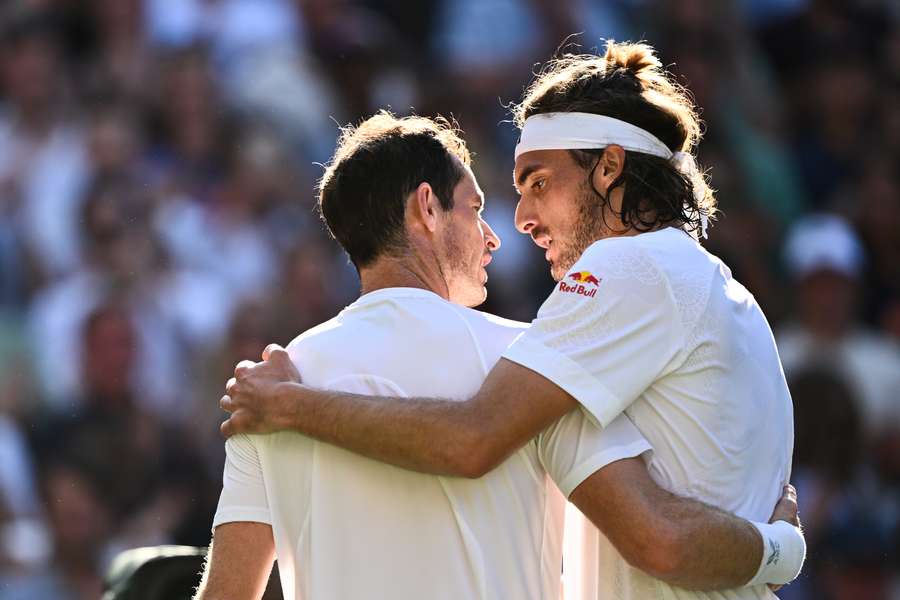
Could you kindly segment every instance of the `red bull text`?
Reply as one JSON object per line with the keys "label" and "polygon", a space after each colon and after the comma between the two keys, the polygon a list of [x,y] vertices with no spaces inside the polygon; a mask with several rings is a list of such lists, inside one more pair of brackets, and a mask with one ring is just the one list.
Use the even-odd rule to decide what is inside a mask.
{"label": "red bull text", "polygon": [[559,290],[563,292],[573,293],[587,297],[595,297],[600,280],[588,271],[581,271],[568,274],[565,278],[576,282],[573,284],[568,283],[564,280],[559,282]]}

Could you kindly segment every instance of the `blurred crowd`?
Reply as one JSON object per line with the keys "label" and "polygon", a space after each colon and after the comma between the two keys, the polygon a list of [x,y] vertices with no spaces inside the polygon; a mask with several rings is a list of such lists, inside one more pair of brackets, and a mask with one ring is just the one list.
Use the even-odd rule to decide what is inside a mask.
{"label": "blurred crowd", "polygon": [[224,455],[217,402],[236,361],[257,358],[267,342],[287,343],[306,328],[331,317],[359,293],[354,270],[324,231],[315,211],[315,184],[334,147],[339,126],[390,106],[397,114],[454,115],[476,155],[474,169],[487,196],[486,217],[504,241],[491,269],[487,311],[529,321],[553,286],[540,252],[513,228],[512,150],[518,136],[507,113],[536,67],[559,49],[591,51],[606,38],[648,40],[700,104],[707,131],[699,150],[723,211],[705,243],[756,296],[773,325],[796,406],[795,478],[810,550],[804,575],[779,593],[783,599],[900,599],[900,4],[887,0],[8,0],[0,4],[0,600],[96,600],[109,559],[124,548],[164,543],[206,545],[219,491]]}

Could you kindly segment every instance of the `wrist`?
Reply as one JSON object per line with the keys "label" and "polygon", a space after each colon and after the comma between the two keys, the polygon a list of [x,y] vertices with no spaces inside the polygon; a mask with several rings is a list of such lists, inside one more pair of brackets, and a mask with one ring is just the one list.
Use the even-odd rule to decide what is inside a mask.
{"label": "wrist", "polygon": [[792,581],[799,575],[805,558],[806,550],[805,540],[800,529],[785,521],[778,521],[771,523],[751,522],[761,535],[763,542],[763,550],[761,562],[756,574],[746,585],[750,586],[765,584],[783,585]]}
{"label": "wrist", "polygon": [[302,384],[294,382],[284,382],[278,384],[276,388],[276,395],[278,408],[273,417],[273,424],[277,430],[288,430],[306,433],[302,427],[304,422],[299,416],[304,413],[302,408],[303,394],[303,388]]}

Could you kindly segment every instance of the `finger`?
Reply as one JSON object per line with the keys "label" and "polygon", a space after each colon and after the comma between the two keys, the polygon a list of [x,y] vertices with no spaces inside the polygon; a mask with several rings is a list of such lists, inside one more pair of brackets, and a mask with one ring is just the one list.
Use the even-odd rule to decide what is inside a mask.
{"label": "finger", "polygon": [[787,497],[795,502],[797,501],[797,493],[795,488],[790,484],[786,484],[783,489],[783,497]]}
{"label": "finger", "polygon": [[242,360],[236,365],[234,373],[236,378],[243,379],[252,367],[256,365],[253,361],[247,360]]}
{"label": "finger", "polygon": [[233,397],[235,395],[237,384],[237,379],[233,377],[228,380],[226,384],[225,391],[226,394]]}
{"label": "finger", "polygon": [[799,526],[798,507],[794,493],[784,492],[776,505],[771,517],[770,522],[781,520],[791,523],[795,526]]}
{"label": "finger", "polygon": [[262,354],[262,359],[267,362],[270,358],[273,352],[278,351],[285,352],[283,347],[275,343],[267,345]]}
{"label": "finger", "polygon": [[229,395],[223,395],[219,402],[220,408],[230,413],[232,413],[237,409],[237,405]]}
{"label": "finger", "polygon": [[232,421],[230,418],[220,423],[220,432],[224,438],[228,438],[235,434]]}

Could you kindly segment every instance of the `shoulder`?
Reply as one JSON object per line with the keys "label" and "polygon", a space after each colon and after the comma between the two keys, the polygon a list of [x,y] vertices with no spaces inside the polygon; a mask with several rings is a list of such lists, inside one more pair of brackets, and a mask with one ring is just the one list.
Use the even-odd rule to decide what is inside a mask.
{"label": "shoulder", "polygon": [[287,345],[286,350],[292,359],[296,361],[298,357],[312,353],[319,349],[332,343],[345,335],[341,315],[339,315],[331,319],[309,329],[297,336]]}
{"label": "shoulder", "polygon": [[556,285],[553,297],[567,300],[567,305],[574,301],[579,304],[586,303],[599,308],[614,299],[637,298],[650,302],[664,302],[671,296],[666,274],[654,255],[639,238],[635,236],[600,240],[589,246],[575,263]]}
{"label": "shoulder", "polygon": [[589,275],[594,275],[593,270],[608,279],[617,280],[634,280],[650,284],[656,284],[661,280],[662,272],[653,255],[648,249],[640,236],[629,237],[609,238],[595,242],[588,247],[573,267],[572,271],[581,274],[587,269]]}
{"label": "shoulder", "polygon": [[489,313],[456,305],[452,305],[453,310],[460,316],[476,337],[480,339],[485,338],[494,339],[499,338],[506,339],[510,342],[529,327],[528,323],[508,319]]}

